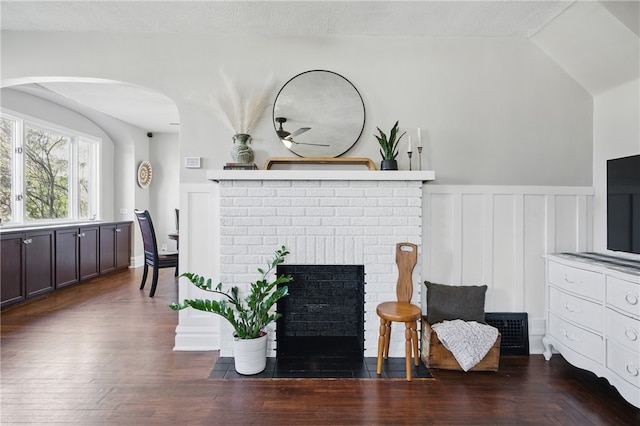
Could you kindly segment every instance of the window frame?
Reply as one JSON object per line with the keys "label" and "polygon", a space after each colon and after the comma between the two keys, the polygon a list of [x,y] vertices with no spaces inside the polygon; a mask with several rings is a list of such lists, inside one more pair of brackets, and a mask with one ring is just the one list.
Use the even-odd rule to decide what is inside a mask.
{"label": "window frame", "polygon": [[[34,226],[48,224],[71,223],[101,219],[101,197],[100,170],[102,154],[102,139],[98,137],[38,118],[3,108],[0,111],[0,117],[14,121],[14,138],[12,145],[12,213],[11,221],[2,223],[3,227],[20,226]],[[27,126],[36,129],[61,135],[70,139],[68,150],[69,159],[68,176],[68,217],[55,219],[50,218],[44,219],[27,220],[26,213],[25,144],[25,130]],[[89,183],[88,217],[80,217],[80,201],[79,146],[82,142],[88,144],[90,162],[89,173],[90,185]]]}

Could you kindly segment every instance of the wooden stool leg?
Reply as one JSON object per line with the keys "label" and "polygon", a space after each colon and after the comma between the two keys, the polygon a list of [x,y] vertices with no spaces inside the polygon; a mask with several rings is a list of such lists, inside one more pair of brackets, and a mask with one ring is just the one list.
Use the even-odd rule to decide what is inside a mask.
{"label": "wooden stool leg", "polygon": [[384,347],[384,351],[383,355],[384,359],[388,359],[389,355],[390,338],[391,334],[391,321],[386,320],[385,325],[385,330]]}
{"label": "wooden stool leg", "polygon": [[386,321],[382,317],[380,320],[379,338],[378,347],[377,370],[377,374],[379,375],[381,374],[385,343],[386,325]]}
{"label": "wooden stool leg", "polygon": [[413,335],[411,327],[412,327],[412,322],[405,322],[405,355],[406,373],[407,381],[411,381],[412,377],[411,357],[412,351],[412,339]]}
{"label": "wooden stool leg", "polygon": [[419,366],[419,360],[420,358],[418,350],[418,341],[417,324],[417,320],[413,325],[412,332],[413,350],[414,358],[414,362],[415,366]]}

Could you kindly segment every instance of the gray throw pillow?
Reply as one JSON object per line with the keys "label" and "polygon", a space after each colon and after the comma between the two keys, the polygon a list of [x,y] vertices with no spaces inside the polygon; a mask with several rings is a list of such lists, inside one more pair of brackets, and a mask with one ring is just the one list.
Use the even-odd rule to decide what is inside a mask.
{"label": "gray throw pillow", "polygon": [[467,321],[471,321],[484,322],[485,316],[484,308],[485,304],[486,285],[478,286],[452,286],[432,283],[425,280],[427,288],[427,321],[431,324],[435,324],[447,320],[461,319]]}

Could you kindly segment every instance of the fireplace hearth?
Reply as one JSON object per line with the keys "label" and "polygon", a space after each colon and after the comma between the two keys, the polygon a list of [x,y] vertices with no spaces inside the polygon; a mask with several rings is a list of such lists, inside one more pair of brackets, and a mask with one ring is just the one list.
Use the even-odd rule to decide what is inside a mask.
{"label": "fireplace hearth", "polygon": [[293,282],[289,283],[289,296],[279,301],[277,311],[283,315],[277,322],[276,333],[276,355],[278,359],[363,359],[364,352],[364,265],[278,265],[277,274],[290,274],[293,278]]}

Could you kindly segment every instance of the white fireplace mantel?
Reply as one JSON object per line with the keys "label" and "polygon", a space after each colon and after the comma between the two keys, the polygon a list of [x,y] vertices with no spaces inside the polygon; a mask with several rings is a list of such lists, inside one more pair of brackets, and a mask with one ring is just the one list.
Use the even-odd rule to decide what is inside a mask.
{"label": "white fireplace mantel", "polygon": [[391,171],[347,170],[274,170],[212,170],[206,172],[207,179],[216,182],[232,180],[287,180],[291,181],[298,180],[304,181],[315,180],[363,181],[419,181],[426,182],[435,180],[435,171]]}
{"label": "white fireplace mantel", "polygon": [[[396,243],[404,241],[421,246],[422,238],[423,185],[436,177],[434,171],[390,171],[338,169],[328,167],[319,169],[275,170],[206,170],[206,177],[213,185],[211,195],[207,202],[212,210],[205,227],[213,226],[211,239],[215,252],[212,257],[203,258],[203,269],[211,266],[221,282],[238,287],[242,293],[255,277],[255,267],[278,246],[286,246],[292,253],[287,259],[287,263],[301,265],[363,265],[366,273],[364,317],[365,356],[376,353],[379,334],[379,320],[375,313],[375,306],[382,301],[394,300],[397,277]],[[232,352],[232,336],[230,332],[222,332],[224,324],[214,333],[218,338],[216,344],[222,356],[230,356]],[[176,341],[193,342],[200,331],[195,318],[184,318],[191,328],[182,328]],[[421,268],[419,264],[414,271],[414,304],[421,304]],[[399,356],[404,347],[403,330],[397,330],[390,356]],[[275,333],[269,333],[268,356],[275,356]]]}

